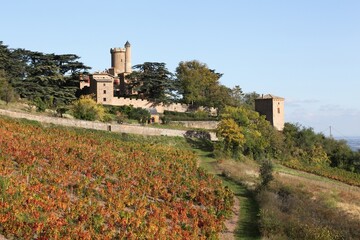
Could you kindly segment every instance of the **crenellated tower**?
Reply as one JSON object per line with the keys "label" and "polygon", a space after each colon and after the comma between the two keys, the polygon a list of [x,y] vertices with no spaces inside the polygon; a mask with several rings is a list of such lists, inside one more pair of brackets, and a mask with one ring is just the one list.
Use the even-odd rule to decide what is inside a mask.
{"label": "crenellated tower", "polygon": [[124,46],[124,48],[112,48],[110,49],[111,57],[111,68],[109,69],[109,73],[115,76],[117,76],[120,74],[124,74],[131,73],[131,46],[129,42],[127,41]]}

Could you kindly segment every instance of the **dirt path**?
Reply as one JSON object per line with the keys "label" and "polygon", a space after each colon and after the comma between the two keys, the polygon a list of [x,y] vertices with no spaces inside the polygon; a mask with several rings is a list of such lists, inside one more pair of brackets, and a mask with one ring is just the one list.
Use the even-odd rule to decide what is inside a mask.
{"label": "dirt path", "polygon": [[235,196],[234,201],[233,209],[232,210],[233,214],[230,219],[226,220],[225,225],[226,229],[219,234],[219,239],[229,240],[236,239],[260,239],[260,234],[258,226],[258,207],[256,202],[247,187],[238,183],[231,179],[225,177],[221,175],[222,170],[218,167],[215,159],[209,156],[209,152],[207,151],[196,149],[196,153],[197,153],[200,159],[199,165],[203,168],[209,173],[213,174],[221,179],[224,185],[228,187],[233,191]]}
{"label": "dirt path", "polygon": [[226,240],[234,240],[235,238],[236,231],[238,224],[239,220],[240,206],[240,202],[238,198],[236,196],[234,199],[234,205],[232,211],[233,214],[232,215],[225,223],[226,230],[220,233],[219,235],[219,239]]}

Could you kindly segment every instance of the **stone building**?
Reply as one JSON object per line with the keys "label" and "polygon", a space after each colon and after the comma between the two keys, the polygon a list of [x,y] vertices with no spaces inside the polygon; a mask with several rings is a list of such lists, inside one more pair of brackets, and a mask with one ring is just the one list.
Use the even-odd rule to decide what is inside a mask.
{"label": "stone building", "polygon": [[[136,93],[128,88],[127,87],[127,81],[126,76],[132,72],[131,59],[131,44],[127,41],[124,46],[124,48],[110,48],[111,60],[111,67],[101,72],[95,72],[87,76],[81,76],[79,85],[85,94],[94,94],[97,102],[106,105],[120,106],[131,105],[134,107],[138,107],[147,109],[151,112],[157,112],[157,114],[153,114],[155,119],[158,119],[158,114],[162,113],[166,110],[171,111],[184,112],[188,111],[188,105],[176,103],[172,104],[155,104],[149,101],[142,99],[131,98],[127,97]],[[212,108],[209,110],[212,115],[216,114],[216,109]]]}
{"label": "stone building", "polygon": [[277,130],[282,131],[284,127],[284,98],[276,96],[269,94],[265,94],[267,95],[261,95],[259,98],[255,99],[255,110],[261,114],[266,116],[266,120],[268,120]]}
{"label": "stone building", "polygon": [[132,94],[126,87],[126,76],[132,72],[131,59],[131,44],[127,41],[124,46],[124,48],[110,48],[111,60],[111,67],[101,72],[95,72],[87,76],[80,76],[80,89],[86,89],[86,94],[94,94],[98,103],[111,104],[113,97],[118,97],[127,95]]}

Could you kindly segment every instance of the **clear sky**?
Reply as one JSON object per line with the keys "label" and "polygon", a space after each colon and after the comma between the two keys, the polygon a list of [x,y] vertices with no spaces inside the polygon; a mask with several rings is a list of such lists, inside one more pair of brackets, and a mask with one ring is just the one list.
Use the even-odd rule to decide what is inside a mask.
{"label": "clear sky", "polygon": [[360,136],[360,0],[222,0],[184,0],[180,1],[158,0],[123,1],[119,0],[63,0],[59,1],[39,0],[0,0],[1,11],[0,18],[0,41],[12,48],[21,48],[48,53],[76,53],[86,65],[91,66],[93,71],[100,70],[110,67],[110,47],[122,47],[127,40],[132,44],[132,64],[140,64],[147,61],[165,62],[169,70],[173,72],[180,61],[199,60],[222,74],[221,83],[229,87],[240,86],[244,92],[271,93],[285,98],[285,121],[300,124],[307,127],[313,127],[316,132],[323,132],[328,135],[330,125],[335,136]]}

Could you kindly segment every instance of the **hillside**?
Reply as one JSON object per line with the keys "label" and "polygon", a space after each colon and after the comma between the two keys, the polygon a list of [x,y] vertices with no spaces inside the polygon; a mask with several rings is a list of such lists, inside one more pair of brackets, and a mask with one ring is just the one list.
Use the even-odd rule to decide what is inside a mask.
{"label": "hillside", "polygon": [[180,150],[167,146],[121,141],[116,136],[95,131],[73,130],[49,126],[43,127],[36,123],[10,120],[1,116],[0,121],[0,233],[8,238],[32,238],[45,239],[50,237],[54,238],[69,239],[74,235],[85,239],[138,238],[145,237],[152,238],[205,239],[216,236],[222,230],[225,217],[229,214],[233,199],[232,193],[222,186],[220,182],[212,176],[197,168],[196,155],[186,150]]}

